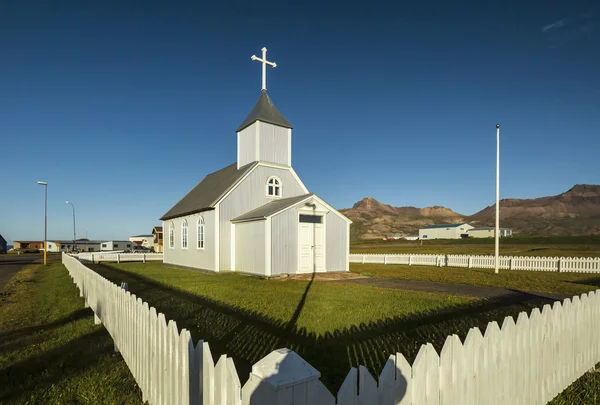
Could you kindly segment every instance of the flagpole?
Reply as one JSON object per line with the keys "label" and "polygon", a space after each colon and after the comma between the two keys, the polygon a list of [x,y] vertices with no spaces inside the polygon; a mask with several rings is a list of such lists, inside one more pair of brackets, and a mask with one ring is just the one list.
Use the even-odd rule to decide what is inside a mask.
{"label": "flagpole", "polygon": [[495,207],[496,207],[495,230],[495,274],[499,274],[499,222],[500,218],[499,213],[499,189],[500,153],[500,124],[497,124],[496,127],[497,131],[496,136],[497,140],[496,167],[496,202]]}

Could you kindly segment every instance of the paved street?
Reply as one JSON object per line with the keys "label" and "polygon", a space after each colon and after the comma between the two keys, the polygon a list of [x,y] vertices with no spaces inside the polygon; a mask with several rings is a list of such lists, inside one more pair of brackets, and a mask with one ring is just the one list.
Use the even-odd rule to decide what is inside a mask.
{"label": "paved street", "polygon": [[37,254],[13,255],[15,254],[2,254],[0,257],[0,292],[4,289],[5,284],[20,270],[27,265],[32,263],[39,259],[40,259],[41,255]]}

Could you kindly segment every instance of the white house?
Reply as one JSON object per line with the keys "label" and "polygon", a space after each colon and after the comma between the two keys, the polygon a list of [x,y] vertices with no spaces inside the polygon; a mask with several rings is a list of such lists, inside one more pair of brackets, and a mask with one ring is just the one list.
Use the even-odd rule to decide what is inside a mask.
{"label": "white house", "polygon": [[[47,240],[47,252],[71,252],[74,248],[73,244],[73,240]],[[78,251],[95,252],[100,251],[102,241],[89,240],[85,239],[76,239],[76,247]]]}
{"label": "white house", "polygon": [[137,236],[133,236],[129,237],[129,241],[132,242],[132,246],[138,245],[143,247],[150,248],[154,246],[154,235],[135,235]]}
{"label": "white house", "polygon": [[132,241],[118,241],[114,240],[112,241],[104,241],[101,243],[100,250],[103,251],[117,251],[122,250],[131,249],[132,245]]}
{"label": "white house", "polygon": [[[291,166],[292,126],[275,107],[267,94],[263,69],[263,89],[255,106],[237,129],[237,162],[208,175],[166,213],[161,217],[165,234],[163,263],[172,265],[214,271],[234,271],[270,277],[285,274],[349,270],[349,227],[352,222],[315,194],[309,192]],[[263,59],[258,61],[267,61],[263,47]]]}
{"label": "white house", "polygon": [[[495,237],[495,227],[478,227],[476,228],[472,228],[467,231],[469,237],[478,238],[486,238],[491,237],[491,238]],[[512,236],[512,229],[508,228],[499,228],[499,237],[505,237]]]}
{"label": "white house", "polygon": [[470,225],[465,223],[459,223],[457,224],[448,224],[430,225],[419,229],[419,239],[423,240],[426,239],[459,239],[468,235],[468,230],[474,227]]}

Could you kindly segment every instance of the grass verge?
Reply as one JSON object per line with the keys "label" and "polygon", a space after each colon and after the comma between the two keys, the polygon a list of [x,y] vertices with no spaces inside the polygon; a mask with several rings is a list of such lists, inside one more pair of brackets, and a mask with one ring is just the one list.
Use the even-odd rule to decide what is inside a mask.
{"label": "grass verge", "polygon": [[0,383],[0,404],[141,404],[141,393],[120,355],[113,353],[113,342],[106,330],[100,325],[94,325],[92,311],[83,307],[83,299],[79,298],[78,291],[62,265],[57,263],[48,266],[33,265],[19,272],[5,287],[0,297]]}
{"label": "grass verge", "polygon": [[166,267],[156,263],[125,263],[89,266],[115,283],[127,282],[131,291],[142,298],[170,319],[176,320],[179,328],[189,329],[194,340],[202,339],[209,342],[214,358],[226,353],[234,359],[242,385],[246,380],[252,365],[275,349],[287,347],[295,351],[322,373],[321,381],[335,394],[351,367],[366,366],[374,375],[378,375],[390,354],[401,352],[412,362],[422,344],[430,341],[439,352],[448,334],[456,334],[463,340],[469,329],[476,326],[484,331],[489,321],[502,322],[505,316],[515,316],[522,311],[530,312],[532,308],[550,304],[551,300],[533,296],[517,301],[513,298],[502,298],[495,300],[476,300],[444,295],[389,290],[356,285],[319,282],[263,280],[236,274],[210,274]]}
{"label": "grass verge", "polygon": [[494,274],[494,269],[476,269],[444,267],[396,265],[350,263],[351,272],[373,277],[380,277],[448,283],[463,284],[496,287],[529,292],[550,292],[577,295],[597,289],[600,285],[600,275],[591,273],[563,273],[555,272],[508,270],[500,270],[499,274]]}

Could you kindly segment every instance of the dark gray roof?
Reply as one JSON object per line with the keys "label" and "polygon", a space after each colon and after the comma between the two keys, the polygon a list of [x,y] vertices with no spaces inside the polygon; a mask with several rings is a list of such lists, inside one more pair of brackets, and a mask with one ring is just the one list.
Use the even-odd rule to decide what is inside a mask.
{"label": "dark gray roof", "polygon": [[464,223],[460,223],[456,224],[447,224],[431,225],[425,226],[420,229],[427,229],[446,228],[453,228],[458,227],[464,225]]}
{"label": "dark gray roof", "polygon": [[213,209],[215,204],[221,196],[231,189],[245,174],[258,164],[258,162],[254,162],[241,167],[238,171],[236,162],[218,171],[208,175],[166,213],[159,220],[167,220],[173,218]]}
{"label": "dark gray roof", "polygon": [[276,108],[273,104],[266,91],[267,90],[262,90],[261,94],[257,102],[249,114],[235,132],[239,132],[253,123],[258,120],[283,127],[288,128],[293,128],[292,126]]}
{"label": "dark gray roof", "polygon": [[313,193],[309,193],[303,195],[287,198],[272,201],[246,213],[231,220],[233,222],[239,222],[257,220],[262,220],[273,214],[285,209],[315,194]]}

